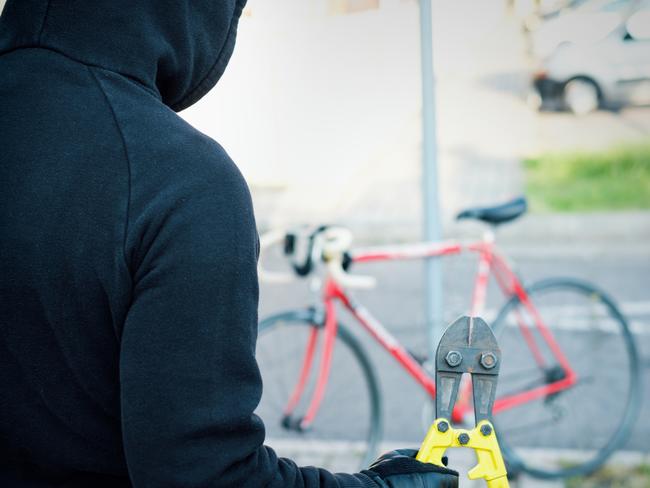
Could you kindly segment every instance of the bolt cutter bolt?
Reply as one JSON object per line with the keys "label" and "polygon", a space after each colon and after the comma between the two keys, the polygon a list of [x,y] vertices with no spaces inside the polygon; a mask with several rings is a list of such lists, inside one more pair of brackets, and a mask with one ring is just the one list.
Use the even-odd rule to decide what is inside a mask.
{"label": "bolt cutter bolt", "polygon": [[465,445],[469,443],[470,439],[469,435],[466,433],[462,433],[458,436],[458,440],[461,445]]}
{"label": "bolt cutter bolt", "polygon": [[485,424],[481,426],[480,431],[483,436],[488,436],[492,433],[492,429],[490,425]]}
{"label": "bolt cutter bolt", "polygon": [[486,369],[491,369],[495,367],[497,363],[497,358],[495,354],[491,352],[481,353],[480,364]]}
{"label": "bolt cutter bolt", "polygon": [[437,428],[438,431],[443,433],[448,431],[449,427],[449,425],[447,422],[443,421],[442,421],[438,423]]}
{"label": "bolt cutter bolt", "polygon": [[461,364],[463,358],[460,352],[453,350],[452,350],[447,353],[445,359],[447,363],[450,367],[455,367]]}

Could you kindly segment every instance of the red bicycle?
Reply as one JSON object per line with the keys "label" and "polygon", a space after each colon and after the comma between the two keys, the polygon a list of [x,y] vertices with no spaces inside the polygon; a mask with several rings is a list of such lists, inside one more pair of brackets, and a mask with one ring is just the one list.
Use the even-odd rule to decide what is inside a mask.
{"label": "red bicycle", "polygon": [[[352,441],[359,451],[362,466],[374,458],[382,433],[382,398],[376,371],[357,337],[339,319],[341,306],[370,336],[396,359],[395,365],[405,369],[433,400],[436,394],[434,375],[426,368],[425,361],[412,354],[363,306],[350,297],[349,289],[375,286],[373,277],[348,274],[352,266],[381,261],[435,258],[469,252],[478,254],[478,265],[469,314],[480,317],[484,311],[489,280],[491,276],[507,300],[491,323],[502,349],[503,358],[493,418],[510,472],[524,471],[536,477],[549,478],[586,474],[598,468],[625,441],[636,418],[641,403],[640,370],[637,350],[626,320],[611,298],[588,282],[567,278],[546,279],[526,287],[496,248],[493,229],[487,230],[481,240],[473,242],[422,243],[363,249],[351,249],[352,233],[341,227],[322,226],[314,229],[269,233],[261,237],[261,264],[269,247],[280,243],[294,270],[290,275],[267,271],[260,265],[260,280],[285,283],[297,277],[312,277],[311,286],[320,294],[318,305],[276,314],[260,321],[257,355],[264,382],[264,392],[258,413],[266,422],[270,445],[285,438],[297,442],[315,440]],[[514,220],[526,211],[526,199],[520,198],[499,206],[467,209],[458,215],[458,219],[475,219],[494,226]],[[471,382],[463,383],[451,420],[458,424],[472,415]],[[530,449],[551,448],[557,455],[550,458],[529,455]]]}

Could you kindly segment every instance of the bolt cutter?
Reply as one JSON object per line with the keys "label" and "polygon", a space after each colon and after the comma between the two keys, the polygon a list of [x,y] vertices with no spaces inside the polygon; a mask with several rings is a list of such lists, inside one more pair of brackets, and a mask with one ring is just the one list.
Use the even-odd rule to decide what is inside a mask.
{"label": "bolt cutter", "polygon": [[[447,448],[458,447],[472,448],[476,452],[478,464],[467,473],[470,479],[485,479],[489,488],[505,488],[509,487],[505,465],[491,419],[501,358],[501,353],[496,339],[490,327],[482,319],[475,317],[461,317],[449,326],[444,333],[437,348],[436,357],[436,419],[430,428],[416,457],[418,461],[432,463],[443,467],[442,458]],[[452,428],[450,421],[463,373],[471,374],[474,403],[475,427],[470,430]]]}

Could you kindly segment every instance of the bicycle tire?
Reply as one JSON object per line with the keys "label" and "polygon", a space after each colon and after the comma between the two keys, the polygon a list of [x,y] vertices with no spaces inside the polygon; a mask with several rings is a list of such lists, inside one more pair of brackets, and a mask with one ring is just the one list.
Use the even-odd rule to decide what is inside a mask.
{"label": "bicycle tire", "polygon": [[[367,467],[375,458],[382,435],[382,401],[378,379],[369,357],[356,337],[342,324],[338,324],[331,369],[324,400],[312,426],[305,432],[294,432],[281,424],[282,410],[290,392],[286,388],[280,402],[273,405],[268,396],[278,388],[278,383],[286,373],[288,367],[293,378],[287,382],[292,387],[302,364],[303,350],[299,349],[299,354],[278,358],[283,352],[275,346],[292,341],[299,342],[293,330],[297,327],[323,327],[323,317],[314,308],[277,313],[259,322],[257,357],[263,379],[264,391],[258,412],[267,425],[267,430],[271,438],[287,438],[297,442],[305,441],[308,448],[313,449],[313,441],[323,440],[351,442],[354,447],[354,456],[359,458],[358,466],[339,465],[332,459],[330,465],[325,465],[328,469],[335,470]],[[345,395],[356,395],[353,402],[347,401],[347,407],[340,409],[340,403],[334,403],[338,408],[332,408],[334,390],[341,386],[333,383],[345,381],[357,380],[357,388],[351,388]],[[302,414],[312,396],[309,385],[298,408]],[[319,369],[319,357],[316,357],[311,372],[312,381]],[[352,420],[347,419],[347,425],[340,429],[337,424],[344,421],[345,415],[353,415]],[[281,336],[278,332],[284,325],[293,328]],[[265,341],[272,345],[269,351],[263,351]],[[328,422],[327,415],[335,415],[336,422]],[[268,342],[274,331],[277,336],[275,340]],[[345,373],[345,378],[340,377],[343,369]],[[356,369],[357,378],[353,376]],[[323,464],[320,458],[318,464]],[[304,343],[297,344],[304,347]]]}
{"label": "bicycle tire", "polygon": [[[606,360],[626,363],[629,376],[622,412],[617,415],[615,429],[597,448],[590,450],[595,453],[585,460],[554,467],[539,465],[523,458],[514,445],[514,440],[509,437],[506,412],[495,415],[495,422],[506,461],[514,472],[523,471],[534,477],[545,479],[553,479],[587,475],[595,471],[604,464],[608,457],[626,441],[639,413],[641,402],[641,371],[638,352],[626,318],[607,294],[590,283],[570,278],[552,278],[537,282],[526,288],[526,292],[544,320],[548,322],[553,319],[551,327],[558,343],[566,345],[571,333],[578,333],[581,329],[563,329],[560,322],[553,314],[558,315],[562,310],[559,306],[554,310],[550,307],[545,307],[550,318],[544,318],[545,312],[540,306],[541,300],[553,293],[558,293],[567,296],[572,293],[586,297],[608,315],[611,325],[600,322],[592,340],[592,346],[598,341],[603,342],[603,334],[609,334],[607,347],[610,351],[606,356],[596,356],[595,368],[590,369],[591,373],[609,371],[605,364]],[[503,394],[507,386],[502,383],[507,371],[503,367],[507,365],[508,356],[513,348],[508,343],[512,334],[504,335],[509,316],[521,303],[518,297],[514,296],[504,304],[493,323],[493,328],[501,344],[503,357],[501,375],[497,392],[497,398]],[[603,439],[600,428],[613,422],[611,417],[600,417],[596,419],[580,418],[581,423],[587,422],[589,429],[582,432],[585,437],[595,436],[594,431]],[[619,352],[624,352],[625,360],[621,362],[622,354],[611,354],[612,340],[612,331],[619,339]],[[573,389],[569,389],[554,396],[550,395],[544,398],[544,403],[554,402]],[[582,317],[578,314],[572,316],[572,320],[579,320],[571,326],[580,325]],[[512,412],[522,418],[521,407],[515,407]],[[576,314],[576,309],[567,309],[563,315]],[[563,434],[562,429],[556,429],[552,435]],[[579,364],[585,363],[585,356],[580,356]],[[593,315],[590,322],[595,322],[597,317]],[[595,349],[589,349],[589,353],[595,353]],[[579,376],[578,383],[577,388],[581,385]],[[607,401],[611,401],[611,394]]]}

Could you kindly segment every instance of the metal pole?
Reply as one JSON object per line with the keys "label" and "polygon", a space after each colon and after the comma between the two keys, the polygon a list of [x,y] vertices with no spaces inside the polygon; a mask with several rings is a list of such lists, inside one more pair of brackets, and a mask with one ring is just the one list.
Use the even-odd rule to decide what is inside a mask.
{"label": "metal pole", "polygon": [[[422,182],[424,229],[424,238],[428,241],[439,241],[442,237],[438,196],[438,182],[436,152],[436,127],[433,64],[432,11],[431,0],[420,0],[420,30],[421,52],[422,90],[422,137],[423,141],[422,152]],[[425,263],[425,318],[428,329],[428,341],[429,357],[434,358],[438,342],[442,334],[442,272],[439,260],[429,258]]]}

